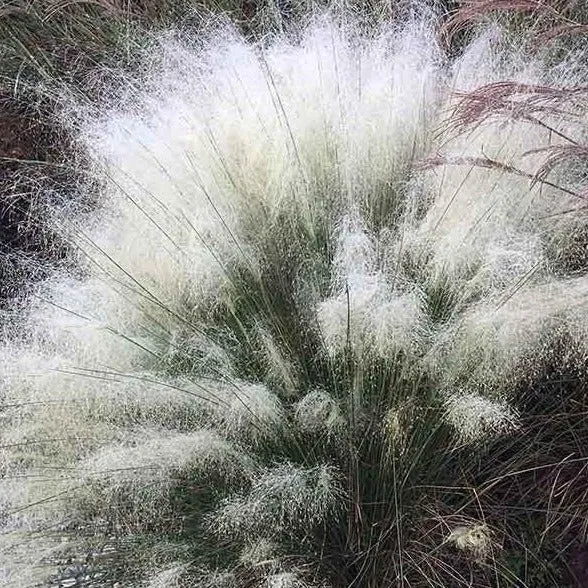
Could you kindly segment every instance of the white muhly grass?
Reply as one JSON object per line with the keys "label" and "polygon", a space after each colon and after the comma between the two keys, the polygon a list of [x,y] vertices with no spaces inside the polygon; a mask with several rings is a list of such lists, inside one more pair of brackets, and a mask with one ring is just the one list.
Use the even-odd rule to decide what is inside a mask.
{"label": "white muhly grass", "polygon": [[7,411],[7,416],[16,418],[30,413],[42,418],[52,413],[70,421],[75,430],[75,419],[99,421],[115,424],[121,424],[160,421],[173,421],[176,428],[197,423],[199,416],[213,399],[207,392],[198,391],[191,382],[176,378],[160,377],[150,372],[122,373],[107,369],[80,369],[63,362],[38,362],[35,370],[25,371],[11,380],[10,396],[6,399],[7,403],[31,403]]}
{"label": "white muhly grass", "polygon": [[0,505],[0,520],[2,527],[1,543],[7,554],[14,550],[22,558],[30,542],[39,544],[39,553],[46,549],[49,553],[55,546],[55,538],[49,538],[43,543],[43,533],[35,534],[44,528],[51,528],[61,522],[63,517],[63,504],[69,490],[75,485],[65,476],[53,475],[45,470],[28,472],[25,479],[22,472],[10,472],[0,483],[1,500]]}
{"label": "white muhly grass", "polygon": [[296,574],[292,572],[283,572],[266,577],[264,581],[259,584],[259,588],[314,588],[317,584],[310,584],[302,579]]}
{"label": "white muhly grass", "polygon": [[[51,357],[59,357],[80,364],[108,365],[112,369],[126,370],[139,368],[146,358],[141,345],[153,346],[153,342],[149,340],[147,328],[154,326],[139,308],[119,294],[114,284],[110,284],[101,277],[92,277],[83,281],[57,277],[47,281],[38,288],[39,300],[31,306],[24,329],[28,337],[37,343],[39,351]],[[122,332],[127,338],[121,338]]]}
{"label": "white muhly grass", "polygon": [[249,457],[241,453],[228,442],[212,431],[203,430],[194,432],[164,436],[161,431],[154,431],[145,437],[139,436],[133,445],[118,447],[110,446],[80,464],[80,471],[86,476],[88,481],[95,480],[107,483],[110,490],[117,485],[130,483],[142,485],[146,482],[161,482],[166,484],[173,482],[172,473],[177,474],[190,470],[205,476],[212,474],[220,475],[228,479],[251,475],[254,465]]}
{"label": "white muhly grass", "polygon": [[[540,154],[528,154],[539,145],[548,145],[565,141],[553,136],[549,130],[520,119],[516,120],[494,117],[478,127],[456,137],[441,132],[436,148],[450,163],[433,172],[431,191],[435,196],[423,220],[415,231],[428,246],[432,254],[430,262],[432,272],[448,274],[457,280],[468,280],[474,274],[484,287],[504,287],[515,282],[533,269],[543,271],[544,255],[542,244],[554,231],[563,236],[567,225],[568,238],[575,234],[574,226],[577,222],[577,215],[560,213],[577,206],[577,199],[558,190],[539,183],[531,189],[529,178],[505,170],[496,169],[491,172],[467,161],[475,158],[490,159],[532,174],[540,166]],[[455,90],[469,90],[479,85],[506,79],[518,83],[540,84],[554,80],[547,80],[538,63],[528,63],[510,53],[511,49],[499,49],[498,54],[491,48],[493,41],[491,35],[482,38],[467,49],[455,66],[451,83]],[[578,138],[582,127],[576,121],[558,120],[554,125],[567,136]],[[564,72],[561,79],[555,81],[556,85],[573,86],[578,80]]]}
{"label": "white muhly grass", "polygon": [[213,514],[209,522],[211,530],[222,536],[235,537],[270,537],[297,528],[307,528],[323,521],[338,509],[343,495],[338,474],[334,468],[329,466],[318,466],[314,468],[301,468],[288,464],[274,467],[255,479],[248,493],[230,498]]}
{"label": "white muhly grass", "polygon": [[0,585],[15,588],[29,588],[33,586],[39,586],[46,585],[47,579],[47,568],[45,561],[57,555],[62,547],[62,543],[55,539],[51,539],[46,532],[35,536],[29,531],[25,531],[18,534],[14,533],[4,533],[0,538],[0,552],[2,556],[0,563]]}
{"label": "white muhly grass", "polygon": [[266,356],[268,367],[268,379],[278,382],[283,389],[283,395],[290,396],[296,394],[298,386],[292,365],[280,350],[273,337],[261,328],[259,335],[262,341]]}
{"label": "white muhly grass", "polygon": [[[427,139],[428,106],[435,96],[435,47],[422,41],[425,30],[421,25],[387,33],[367,43],[327,23],[309,28],[298,47],[278,38],[262,55],[232,34],[216,34],[210,46],[198,56],[174,44],[161,47],[166,55],[144,97],[140,97],[142,118],[110,112],[106,120],[89,126],[85,134],[97,160],[106,161],[110,186],[103,196],[111,214],[92,230],[85,248],[95,257],[102,258],[95,245],[169,306],[179,302],[179,295],[195,299],[214,288],[234,259],[248,257],[244,238],[250,229],[257,231],[260,214],[299,210],[305,215],[322,210],[322,202],[309,198],[308,183],[332,184],[331,164],[337,163],[342,188],[350,195],[358,192],[368,203],[374,187],[387,182],[424,149]],[[144,236],[139,243],[134,235]]]}
{"label": "white muhly grass", "polygon": [[419,342],[419,336],[422,328],[419,322],[422,317],[419,298],[412,294],[390,295],[386,286],[381,284],[379,276],[365,276],[361,284],[356,283],[345,292],[321,302],[318,308],[318,317],[327,347],[332,353],[341,352],[348,344],[358,353],[371,350],[382,356],[388,355],[396,349],[409,350]]}
{"label": "white muhly grass", "polygon": [[78,369],[63,361],[27,361],[17,361],[14,366],[23,372],[7,376],[10,386],[5,397],[6,407],[3,412],[4,426],[1,442],[11,447],[10,454],[5,456],[5,461],[29,466],[70,465],[73,460],[86,456],[88,451],[125,436],[127,427],[162,425],[177,430],[192,429],[204,422],[203,415],[210,411],[210,403],[214,401],[193,387],[192,383],[142,372],[131,375],[104,369]]}
{"label": "white muhly grass", "polygon": [[185,564],[177,564],[177,565],[168,567],[168,568],[158,572],[153,576],[144,585],[145,588],[181,588],[182,584],[182,576],[185,574],[186,568]]}
{"label": "white muhly grass", "polygon": [[196,577],[193,585],[204,588],[240,588],[235,574],[231,572],[224,572],[204,570]]}
{"label": "white muhly grass", "polygon": [[273,542],[264,538],[260,538],[247,545],[238,558],[240,562],[246,565],[252,565],[256,566],[268,564],[273,564],[277,559],[278,546]]}
{"label": "white muhly grass", "polygon": [[[350,347],[355,368],[371,355],[388,366],[403,353],[441,388],[499,389],[507,397],[521,360],[565,331],[576,348],[586,349],[588,279],[554,279],[553,245],[566,249],[585,222],[585,212],[562,214],[578,204],[569,195],[506,169],[488,169],[470,162],[485,157],[533,174],[541,160],[531,150],[560,142],[545,129],[522,120],[491,119],[460,137],[440,124],[454,102],[454,92],[506,78],[519,82],[577,86],[586,82],[560,68],[549,81],[540,63],[529,64],[507,50],[496,53],[487,37],[472,44],[450,65],[443,60],[430,24],[413,19],[366,35],[357,31],[350,16],[343,27],[328,19],[313,20],[296,43],[282,34],[253,47],[233,32],[219,29],[203,35],[195,49],[167,37],[150,46],[147,72],[93,116],[82,112],[75,125],[94,161],[91,173],[102,181],[97,211],[61,219],[80,254],[80,278],[52,277],[39,287],[26,315],[3,327],[7,340],[0,351],[2,450],[0,470],[22,481],[2,480],[2,504],[8,512],[1,540],[55,521],[57,511],[75,519],[78,497],[68,476],[39,477],[39,471],[72,471],[91,488],[123,493],[129,502],[144,496],[147,513],[161,523],[161,501],[179,473],[244,478],[239,491],[225,483],[205,521],[212,532],[234,541],[281,540],[284,534],[325,524],[345,505],[344,477],[335,466],[289,463],[302,432],[334,435],[347,423],[343,403],[320,382],[302,382]],[[291,296],[314,330],[316,318],[329,357],[295,357],[299,351],[280,341],[284,324],[261,277],[276,234],[320,258],[324,275],[306,275],[307,252],[279,260],[297,273]],[[464,444],[517,429],[517,413],[506,403],[467,391],[445,397],[445,417]],[[17,554],[29,567],[8,559],[0,576],[13,586],[32,586],[35,566],[52,545]],[[456,297],[447,319],[432,317],[430,293],[439,282]],[[239,586],[235,571],[212,571],[196,581],[199,586]],[[260,587],[308,586],[290,571],[272,571]],[[382,426],[395,444],[403,438],[402,406],[389,412]],[[454,535],[456,546],[483,552],[485,533]],[[260,344],[252,353],[263,367],[239,366],[235,345]],[[440,166],[421,174],[415,165],[437,152]],[[154,586],[178,581],[175,570],[154,574]],[[559,121],[558,130],[579,139],[575,122]],[[238,312],[243,305],[264,311],[244,319]],[[246,291],[240,278],[245,271],[255,292]],[[51,444],[29,444],[29,440],[53,440]],[[276,445],[280,455],[263,453]],[[63,500],[45,500],[63,491]],[[39,507],[20,512],[27,502]]]}
{"label": "white muhly grass", "polygon": [[[213,480],[220,480],[228,486],[246,481],[254,474],[256,467],[250,456],[244,454],[213,432],[205,431],[171,435],[158,431],[154,431],[135,440],[132,446],[109,446],[79,464],[77,473],[79,489],[77,495],[84,512],[91,512],[95,518],[100,517],[107,521],[116,521],[117,528],[134,529],[136,533],[155,524],[165,528],[175,523],[169,504],[170,490],[186,475],[202,484],[209,484]],[[68,505],[69,513],[74,511],[74,505]]]}
{"label": "white muhly grass", "polygon": [[[507,387],[523,374],[516,372],[522,360],[529,360],[527,370],[534,370],[533,364],[539,367],[543,359],[553,352],[553,344],[562,336],[566,336],[569,355],[579,352],[584,356],[588,353],[586,331],[588,304],[588,279],[583,276],[578,278],[554,279],[535,285],[522,288],[516,283],[508,290],[472,306],[464,313],[458,331],[443,333],[441,347],[452,349],[445,358],[445,353],[437,352],[435,362],[445,370],[445,377],[450,380],[453,374],[462,374],[467,369],[469,381],[478,385]],[[560,358],[564,363],[568,358]]]}
{"label": "white muhly grass", "polygon": [[518,417],[515,411],[503,401],[492,400],[470,392],[456,392],[445,398],[445,417],[448,423],[454,427],[461,442],[470,443],[502,434],[513,432],[518,426]]}
{"label": "white muhly grass", "polygon": [[338,240],[338,246],[333,264],[333,289],[336,294],[320,303],[317,310],[319,322],[328,348],[332,353],[341,352],[349,343],[358,353],[364,348],[385,356],[395,349],[410,349],[419,339],[422,316],[419,297],[411,292],[395,292],[387,282],[384,274],[376,270],[376,258],[373,244],[359,221],[346,218],[343,223]]}
{"label": "white muhly grass", "polygon": [[316,390],[309,393],[305,396],[296,404],[295,411],[295,418],[297,424],[301,431],[318,434],[324,434],[328,436],[336,435],[342,432],[345,425],[345,420],[341,408],[336,400],[329,394],[322,390]]}
{"label": "white muhly grass", "polygon": [[382,427],[382,432],[390,448],[401,453],[405,450],[406,443],[411,426],[416,418],[419,418],[412,412],[410,402],[402,402],[401,404],[388,410],[384,416]]}
{"label": "white muhly grass", "polygon": [[211,405],[213,419],[212,424],[225,432],[227,436],[256,443],[268,439],[279,437],[286,427],[285,412],[280,399],[264,385],[241,382],[234,382],[230,385],[215,386],[213,383],[203,382],[203,388],[209,391],[212,400]]}
{"label": "white muhly grass", "polygon": [[333,280],[333,287],[339,290],[343,289],[351,282],[360,282],[365,276],[376,273],[376,259],[375,244],[356,214],[352,217],[345,217],[341,223],[338,231],[337,248],[333,262],[334,275]]}

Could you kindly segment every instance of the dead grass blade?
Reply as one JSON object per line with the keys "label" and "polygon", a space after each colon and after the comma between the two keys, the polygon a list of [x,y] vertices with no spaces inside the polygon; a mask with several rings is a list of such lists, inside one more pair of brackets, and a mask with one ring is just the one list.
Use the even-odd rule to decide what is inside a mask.
{"label": "dead grass blade", "polygon": [[523,84],[512,81],[504,81],[485,85],[466,93],[456,93],[460,98],[452,114],[446,122],[448,129],[461,132],[470,127],[476,127],[492,116],[502,116],[514,120],[523,120],[544,127],[570,143],[577,144],[575,140],[541,120],[539,116],[557,116],[564,119],[575,119],[586,109],[585,99],[588,94],[588,86],[560,88],[545,85]]}
{"label": "dead grass blade", "polygon": [[564,24],[552,27],[537,36],[534,46],[537,50],[542,45],[563,36],[569,35],[588,34],[588,24],[580,23],[574,23],[570,24]]}
{"label": "dead grass blade", "polygon": [[[550,14],[554,16],[559,16],[562,6],[562,2],[557,0],[463,0],[458,8],[453,15],[445,24],[441,31],[441,37],[448,47],[455,35],[459,33],[471,25],[480,21],[487,17],[492,13],[497,11],[518,12],[526,12]],[[569,4],[569,2],[564,2],[563,6]]]}
{"label": "dead grass blade", "polygon": [[[588,161],[588,146],[584,145],[553,145],[528,151],[524,155],[531,155],[541,153],[545,153],[549,155],[544,162],[534,175],[535,177],[531,184],[531,188],[538,182],[544,182],[549,175],[555,168],[564,163],[574,160],[583,160]],[[581,192],[577,193],[579,196],[585,198],[585,194],[587,189],[583,189]]]}
{"label": "dead grass blade", "polygon": [[540,175],[530,173],[508,164],[486,157],[452,157],[439,154],[438,155],[425,159],[418,168],[423,169],[430,169],[437,166],[444,166],[448,165],[459,166],[469,166],[490,169],[519,176],[531,180],[530,188],[539,183],[553,188],[580,199],[586,198],[582,194],[586,191],[578,192],[574,191],[550,181]]}

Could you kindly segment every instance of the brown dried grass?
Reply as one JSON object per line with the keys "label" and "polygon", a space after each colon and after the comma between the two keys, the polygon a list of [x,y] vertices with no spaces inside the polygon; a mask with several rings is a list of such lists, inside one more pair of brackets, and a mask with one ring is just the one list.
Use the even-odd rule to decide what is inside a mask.
{"label": "brown dried grass", "polygon": [[577,145],[577,141],[556,128],[544,119],[548,117],[556,117],[561,120],[576,120],[586,108],[586,98],[588,94],[588,86],[561,87],[533,84],[524,84],[512,81],[503,81],[484,85],[470,92],[456,92],[459,99],[451,115],[446,121],[447,129],[460,133],[468,129],[475,128],[493,116],[501,116],[511,120],[522,120],[543,127],[572,145]]}
{"label": "brown dried grass", "polygon": [[[584,161],[588,162],[588,145],[572,144],[574,145],[553,145],[529,151],[524,155],[529,155],[541,153],[547,154],[546,159],[540,167],[534,174],[535,178],[532,182],[532,186],[538,182],[544,182],[554,169],[563,164],[574,161]],[[588,186],[575,194],[585,199],[588,194]]]}
{"label": "brown dried grass", "polygon": [[[440,166],[466,166],[490,169],[500,172],[514,175],[528,179],[530,182],[530,189],[538,183],[555,189],[574,197],[582,200],[586,199],[586,195],[588,188],[584,188],[580,191],[572,190],[548,180],[549,171],[558,163],[562,162],[563,158],[559,159],[552,167],[547,166],[544,171],[545,164],[542,165],[537,172],[533,173],[526,171],[514,166],[486,157],[452,157],[439,154],[422,161],[420,169],[428,169]],[[586,156],[588,159],[588,148],[586,148]]]}
{"label": "brown dried grass", "polygon": [[447,21],[441,29],[441,39],[448,47],[456,35],[470,27],[498,13],[513,15],[520,14],[534,17],[536,25],[542,23],[547,28],[536,37],[536,44],[544,43],[569,34],[580,34],[588,32],[588,24],[576,21],[568,16],[579,4],[578,0],[461,0],[459,7]]}

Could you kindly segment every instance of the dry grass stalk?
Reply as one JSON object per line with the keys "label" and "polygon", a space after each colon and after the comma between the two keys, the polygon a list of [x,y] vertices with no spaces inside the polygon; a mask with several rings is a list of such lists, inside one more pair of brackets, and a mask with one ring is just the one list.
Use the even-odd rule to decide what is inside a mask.
{"label": "dry grass stalk", "polygon": [[568,23],[560,25],[554,26],[543,32],[538,35],[535,44],[536,48],[557,38],[568,35],[575,35],[588,34],[588,24],[580,23]]}
{"label": "dry grass stalk", "polygon": [[[566,151],[564,157],[555,162],[553,166],[548,166],[548,170],[543,170],[543,165],[537,173],[531,173],[520,169],[514,166],[486,157],[452,157],[439,155],[425,159],[422,163],[422,169],[426,169],[438,166],[468,166],[489,169],[505,173],[512,174],[529,179],[531,183],[530,189],[537,183],[559,190],[573,197],[583,199],[582,192],[578,192],[547,180],[546,177],[554,166],[561,162],[562,159],[571,155]],[[532,152],[539,152],[543,149],[539,149]],[[584,154],[586,148],[582,148]]]}
{"label": "dry grass stalk", "polygon": [[[445,24],[442,30],[441,35],[447,45],[449,45],[456,34],[461,32],[473,24],[481,21],[492,13],[499,11],[537,13],[542,13],[554,16],[558,16],[562,7],[562,2],[557,0],[463,0],[458,8],[453,15]],[[564,6],[570,2],[564,2]]]}
{"label": "dry grass stalk", "polygon": [[512,81],[502,81],[484,85],[468,93],[456,93],[461,98],[447,124],[458,130],[464,130],[467,126],[478,125],[494,115],[500,115],[518,120],[522,120],[545,125],[536,115],[555,115],[563,117],[573,117],[578,115],[579,109],[585,106],[585,98],[588,93],[588,87],[584,86],[564,88],[534,84],[524,84]]}
{"label": "dry grass stalk", "polygon": [[[538,182],[544,182],[551,172],[557,167],[566,162],[582,160],[588,161],[588,146],[584,145],[554,145],[533,150],[528,152],[528,155],[539,153],[545,153],[549,155],[544,162],[535,173],[531,186],[535,185]],[[586,189],[576,192],[576,195],[581,198],[586,198]]]}

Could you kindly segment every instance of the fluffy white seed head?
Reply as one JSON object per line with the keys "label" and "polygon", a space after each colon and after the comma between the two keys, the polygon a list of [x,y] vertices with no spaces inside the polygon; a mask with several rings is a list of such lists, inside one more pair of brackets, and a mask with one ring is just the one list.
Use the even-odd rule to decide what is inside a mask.
{"label": "fluffy white seed head", "polygon": [[211,425],[224,431],[227,436],[256,444],[265,440],[278,437],[284,430],[286,426],[284,407],[278,396],[263,385],[237,381],[220,385],[207,381],[203,381],[200,388],[209,393],[211,400]]}
{"label": "fluffy white seed head", "polygon": [[409,351],[417,346],[422,332],[422,312],[419,297],[415,293],[395,290],[377,265],[374,245],[366,231],[357,218],[345,218],[339,231],[338,244],[332,268],[332,288],[335,294],[318,305],[317,312],[320,326],[328,349],[333,353],[340,352],[348,345],[357,352],[370,350],[383,357],[400,350]]}
{"label": "fluffy white seed head", "polygon": [[352,216],[344,217],[338,227],[337,246],[332,266],[333,276],[333,288],[337,290],[343,289],[350,283],[354,285],[364,280],[366,276],[373,275],[377,272],[375,249],[375,245],[357,212]]}
{"label": "fluffy white seed head", "polygon": [[[568,210],[576,207],[573,196],[540,182],[533,186],[529,179],[539,168],[544,159],[541,153],[534,151],[539,146],[568,144],[566,140],[552,135],[548,129],[512,112],[490,116],[480,124],[472,124],[459,132],[452,128],[440,133],[433,149],[445,164],[434,168],[429,179],[429,193],[433,195],[423,219],[416,222],[410,240],[426,244],[430,254],[429,269],[430,273],[450,275],[452,280],[467,282],[475,279],[478,287],[484,290],[500,289],[516,283],[532,270],[543,273],[547,262],[545,248],[557,233],[560,247],[577,233],[576,222],[585,213],[569,214]],[[562,67],[555,76],[539,63],[519,54],[494,28],[466,48],[462,56],[455,63],[448,82],[455,94],[446,98],[448,108],[453,108],[460,99],[458,93],[471,91],[484,85],[507,80],[513,84],[550,85],[557,87],[574,87],[580,81],[570,68]],[[571,117],[555,121],[547,114],[541,119],[574,140],[581,140],[583,121]],[[497,163],[492,170],[479,163],[485,160]],[[565,186],[566,177],[555,182]]]}
{"label": "fluffy white seed head", "polygon": [[298,384],[294,369],[292,364],[276,342],[274,337],[264,329],[260,328],[259,333],[268,366],[268,379],[275,382],[281,389],[281,394],[285,396],[290,396],[295,395],[298,389]]}
{"label": "fluffy white seed head", "polygon": [[120,532],[122,528],[139,533],[144,529],[156,525],[160,528],[180,524],[170,506],[170,492],[186,475],[198,480],[204,485],[220,480],[228,486],[243,483],[251,477],[256,468],[253,460],[213,432],[203,431],[175,435],[160,431],[151,431],[130,440],[124,445],[107,447],[78,465],[79,491],[73,495],[74,501],[66,507],[73,514],[78,506],[81,513],[90,513],[94,525],[103,519],[111,524]]}
{"label": "fluffy white seed head", "polygon": [[251,459],[213,431],[204,430],[171,435],[163,431],[154,431],[139,435],[125,446],[107,447],[81,464],[80,469],[89,481],[95,480],[105,483],[111,489],[118,485],[167,484],[173,481],[173,474],[179,474],[189,469],[205,476],[212,474],[220,475],[228,479],[250,475],[254,469],[254,464]]}
{"label": "fluffy white seed head", "polygon": [[382,357],[392,356],[398,351],[410,352],[418,346],[423,332],[421,303],[417,295],[410,293],[392,293],[382,280],[382,276],[364,276],[362,281],[358,281],[352,288],[350,284],[348,291],[339,294],[320,303],[317,312],[320,325],[328,350],[332,353],[341,352],[348,345],[358,353],[371,351]]}
{"label": "fluffy white seed head", "polygon": [[296,404],[295,411],[295,417],[298,427],[305,432],[330,436],[339,434],[345,426],[345,420],[338,402],[329,394],[322,390],[315,390],[307,394]]}
{"label": "fluffy white seed head", "polygon": [[471,443],[514,431],[518,428],[518,415],[506,402],[498,400],[492,400],[471,392],[459,391],[448,396],[445,400],[445,419],[455,430],[460,441],[464,443]]}
{"label": "fluffy white seed head", "polygon": [[182,584],[182,576],[184,576],[186,571],[186,565],[179,563],[174,566],[171,566],[154,574],[145,584],[145,588],[181,588]]}
{"label": "fluffy white seed head", "polygon": [[279,549],[277,544],[265,538],[260,538],[250,543],[244,548],[239,557],[239,561],[244,565],[250,566],[273,565],[278,561],[277,556]]}
{"label": "fluffy white seed head", "polygon": [[447,539],[447,541],[454,544],[456,548],[467,553],[478,561],[483,561],[491,555],[493,550],[493,543],[490,530],[486,524],[481,523],[464,526],[460,526],[453,529]]}
{"label": "fluffy white seed head", "polygon": [[566,350],[560,360],[562,365],[570,363],[573,356],[586,357],[586,324],[588,281],[585,277],[554,279],[532,286],[522,287],[516,285],[499,294],[470,306],[463,314],[459,324],[449,327],[439,336],[438,345],[430,356],[435,367],[450,386],[455,380],[467,381],[489,389],[499,387],[505,390],[522,378],[533,378],[547,357],[553,353],[557,344],[563,336],[567,339]]}
{"label": "fluffy white seed head", "polygon": [[26,530],[18,532],[3,529],[0,539],[0,550],[2,557],[0,564],[0,585],[9,588],[28,588],[41,585],[47,581],[47,577],[56,571],[55,566],[48,563],[58,557],[63,546],[59,540],[49,537],[47,533],[37,534],[32,534]]}
{"label": "fluffy white seed head", "polygon": [[309,583],[301,578],[300,576],[293,572],[280,572],[282,573],[273,574],[265,578],[262,582],[258,584],[258,588],[314,588],[318,585]]}
{"label": "fluffy white seed head", "polygon": [[411,428],[415,422],[419,417],[418,413],[413,410],[413,404],[409,401],[404,401],[390,408],[384,415],[382,423],[382,434],[386,444],[394,453],[401,454],[405,451]]}
{"label": "fluffy white seed head", "polygon": [[211,529],[220,536],[239,537],[279,537],[281,533],[296,529],[306,529],[325,520],[339,508],[343,492],[340,484],[338,472],[332,466],[319,466],[312,468],[303,468],[285,464],[266,471],[254,480],[250,491],[246,494],[227,499],[224,503],[211,517],[209,523]]}
{"label": "fluffy white seed head", "polygon": [[238,579],[236,574],[232,572],[221,571],[217,570],[202,570],[194,579],[194,585],[203,588],[238,588],[239,584]]}

